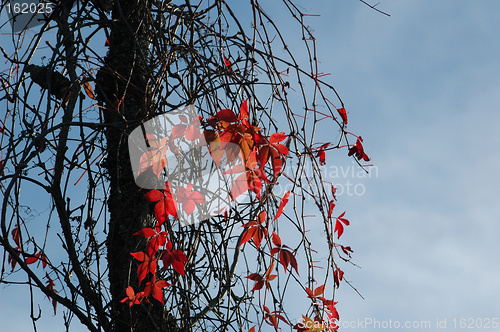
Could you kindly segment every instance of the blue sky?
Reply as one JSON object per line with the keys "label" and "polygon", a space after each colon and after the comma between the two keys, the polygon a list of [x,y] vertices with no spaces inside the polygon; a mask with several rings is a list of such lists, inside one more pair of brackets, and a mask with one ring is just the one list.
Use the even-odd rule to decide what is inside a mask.
{"label": "blue sky", "polygon": [[[308,18],[308,24],[314,29],[322,72],[333,73],[324,79],[335,86],[345,103],[349,119],[348,130],[363,136],[365,149],[378,169],[378,175],[364,180],[349,175],[332,180],[363,185],[364,195],[340,195],[338,208],[346,211],[351,222],[341,241],[354,249],[354,262],[362,268],[344,265],[345,276],[365,298],[361,298],[345,284],[336,292],[341,321],[352,322],[369,318],[383,322],[430,321],[431,327],[425,331],[455,330],[453,318],[458,327],[460,320],[472,318],[475,324],[500,317],[500,240],[499,177],[495,168],[500,161],[500,92],[500,1],[441,1],[382,0],[378,7],[392,16],[387,17],[354,0],[326,0],[322,1],[296,1],[309,13],[323,16]],[[0,321],[3,327],[16,320],[9,331],[26,331],[29,327],[29,294],[14,291],[0,288],[2,300],[8,297],[13,301],[0,301]],[[327,165],[351,165],[343,154],[327,154]],[[269,6],[267,12],[283,25],[286,21],[279,8]],[[59,316],[57,329],[42,322],[38,331],[63,331],[62,320]],[[38,296],[47,313],[51,311],[49,301]],[[385,330],[366,326],[356,326],[358,330],[372,331]],[[436,322],[445,320],[447,329],[436,328]],[[318,141],[329,141],[328,132],[324,132]]]}
{"label": "blue sky", "polygon": [[341,197],[351,217],[352,225],[342,239],[355,249],[355,261],[362,269],[350,268],[348,278],[364,296],[363,301],[345,286],[337,295],[342,320],[354,320],[367,318],[398,321],[429,320],[436,331],[436,319],[447,320],[447,329],[453,330],[453,320],[499,318],[500,275],[498,186],[500,181],[495,169],[499,158],[500,45],[498,41],[500,25],[497,19],[500,8],[500,3],[493,1],[466,2],[452,1],[384,1],[378,7],[391,14],[390,18],[376,13],[354,1],[315,3],[311,11],[329,7],[314,26],[318,40],[323,41],[318,51],[328,56],[322,58],[349,111],[349,129],[364,136],[366,149],[379,171],[379,177],[366,180],[366,194],[360,197]]}

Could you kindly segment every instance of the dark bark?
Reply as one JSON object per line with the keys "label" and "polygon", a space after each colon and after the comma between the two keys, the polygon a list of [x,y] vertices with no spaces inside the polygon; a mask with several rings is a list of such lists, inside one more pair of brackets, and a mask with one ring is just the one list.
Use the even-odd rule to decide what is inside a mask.
{"label": "dark bark", "polygon": [[101,68],[97,76],[97,86],[98,99],[103,106],[104,120],[108,125],[106,130],[107,146],[107,154],[106,167],[109,175],[110,187],[108,206],[110,214],[109,231],[107,241],[110,291],[112,298],[112,318],[114,331],[155,331],[163,331],[163,306],[154,299],[151,304],[130,307],[119,301],[126,297],[125,289],[130,285],[138,292],[146,282],[138,286],[137,263],[129,253],[144,249],[144,241],[134,233],[147,226],[152,226],[154,221],[150,204],[144,198],[145,192],[135,184],[129,157],[127,142],[128,134],[143,121],[150,116],[147,87],[149,69],[147,56],[149,35],[147,23],[143,23],[150,7],[146,1],[122,0],[114,3],[112,15],[114,23],[111,27],[109,52],[105,60],[105,66]]}

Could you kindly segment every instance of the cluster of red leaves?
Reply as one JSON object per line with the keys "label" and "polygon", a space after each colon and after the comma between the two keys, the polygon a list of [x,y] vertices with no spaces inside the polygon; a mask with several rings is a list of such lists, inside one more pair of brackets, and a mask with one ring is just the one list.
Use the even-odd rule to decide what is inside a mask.
{"label": "cluster of red leaves", "polygon": [[138,175],[152,167],[153,172],[160,178],[161,173],[166,165],[167,161],[166,156],[166,152],[168,148],[167,142],[169,137],[164,137],[159,141],[155,136],[150,134],[146,134],[146,138],[148,142],[149,146],[148,151],[143,154],[140,159]]}
{"label": "cluster of red leaves", "polygon": [[130,254],[141,263],[138,268],[137,272],[139,279],[139,286],[150,272],[152,276],[150,281],[146,283],[144,291],[136,294],[130,285],[126,291],[127,297],[120,302],[127,303],[131,306],[139,303],[151,296],[163,304],[163,293],[162,289],[172,285],[163,280],[156,280],[156,272],[159,260],[163,261],[163,271],[172,266],[175,271],[183,275],[185,274],[184,265],[187,261],[187,258],[181,250],[172,250],[172,245],[171,241],[167,239],[168,235],[167,231],[162,231],[161,227],[164,221],[158,221],[154,228],[144,228],[134,234],[148,239],[145,252],[134,252]]}
{"label": "cluster of red leaves", "polygon": [[326,164],[326,156],[325,149],[331,144],[329,143],[325,143],[315,150],[317,150],[316,158],[319,158],[320,164],[322,166]]}
{"label": "cluster of red leaves", "polygon": [[[307,287],[306,288],[306,292],[311,301],[319,306],[316,314],[314,319],[303,315],[301,322],[292,327],[299,332],[318,331],[316,332],[325,331],[335,331],[339,327],[334,323],[339,320],[339,316],[335,306],[338,303],[331,300],[327,300],[325,297],[321,296],[325,290],[325,285],[320,285],[322,286],[317,287],[314,291]],[[328,317],[328,321],[323,320],[319,312],[326,312]]]}
{"label": "cluster of red leaves", "polygon": [[164,185],[163,192],[156,190],[151,190],[145,195],[145,199],[151,202],[157,202],[154,209],[156,218],[159,223],[162,224],[166,221],[169,215],[170,215],[177,219],[177,204],[173,197],[169,181],[166,181]]}
{"label": "cluster of red leaves", "polygon": [[258,216],[257,221],[251,221],[242,225],[246,228],[243,234],[240,242],[240,246],[252,239],[257,248],[259,247],[261,242],[268,233],[266,226],[267,216],[266,211],[261,211]]}
{"label": "cluster of red leaves", "polygon": [[[318,306],[318,311],[314,318],[303,316],[302,322],[292,327],[300,332],[313,331],[336,331],[338,327],[335,322],[340,318],[335,307],[337,303],[322,296],[325,290],[325,285],[323,285],[313,290],[306,287],[306,292],[311,301]],[[295,253],[287,246],[282,244],[281,238],[274,232],[272,232],[271,239],[273,245],[271,251],[272,261],[263,276],[257,273],[252,273],[246,277],[255,282],[254,286],[251,291],[256,291],[265,288],[266,292],[270,287],[270,283],[278,276],[272,273],[274,269],[274,261],[277,260],[283,267],[286,273],[290,265],[298,273],[298,268]],[[262,211],[258,216],[257,220],[242,224],[245,228],[240,244],[253,241],[258,249],[263,240],[269,236],[266,211]],[[281,320],[287,324],[289,324],[279,310],[272,312],[263,304],[264,316],[264,321],[278,330],[278,322]],[[340,238],[344,230],[342,225],[349,225],[349,221],[344,218],[345,212],[336,218],[336,222],[335,230]],[[274,219],[275,220],[282,214],[289,199],[290,192],[286,192],[283,196]],[[343,277],[343,271],[337,268],[334,272],[334,286],[338,288]],[[333,199],[330,202],[328,216],[330,219],[335,205],[334,203],[336,190],[332,184],[331,190]],[[338,245],[334,246],[340,246],[343,252],[350,257],[351,248]],[[326,313],[328,320],[323,320],[321,313]],[[255,326],[248,331],[255,331]],[[274,258],[275,254],[279,257]]]}
{"label": "cluster of red leaves", "polygon": [[[249,120],[248,99],[241,104],[238,116],[231,109],[223,109],[205,121],[198,116],[189,121],[185,115],[179,115],[180,123],[173,127],[170,136],[159,139],[153,135],[145,134],[149,146],[147,151],[141,156],[138,175],[150,168],[159,179],[167,163],[166,153],[169,148],[174,154],[178,153],[173,141],[182,137],[193,142],[203,137],[198,146],[207,144],[211,157],[219,168],[224,156],[226,164],[236,163],[238,156],[242,162],[227,170],[224,174],[240,174],[233,182],[231,190],[231,196],[233,200],[250,190],[256,194],[259,199],[263,183],[270,183],[264,169],[266,165],[270,164],[273,180],[275,182],[283,166],[283,160],[289,153],[288,147],[280,143],[288,137],[285,133],[275,133],[268,137],[263,136],[260,132],[260,128],[251,124]],[[164,220],[170,215],[176,218],[176,206],[170,188],[164,188],[163,194],[158,190],[148,193],[147,199],[151,201],[160,201],[157,205],[159,221]],[[176,202],[183,204],[184,211],[189,214],[193,211],[196,203],[205,203],[204,198],[198,193],[194,192],[188,193],[191,187],[179,193]],[[201,133],[200,128],[202,122],[210,126]]]}
{"label": "cluster of red leaves", "polygon": [[170,140],[174,140],[183,136],[190,141],[194,141],[199,138],[203,137],[199,127],[201,121],[201,117],[195,117],[189,122],[186,116],[182,115],[179,115],[179,120],[180,118],[181,123],[174,126],[171,131],[171,135]]}
{"label": "cluster of red leaves", "polygon": [[[40,260],[44,269],[47,265],[47,258],[43,252],[43,250],[35,254],[28,254],[21,251],[20,235],[20,231],[18,227],[15,227],[11,232],[12,237],[17,246],[13,249],[20,253],[25,257],[25,263],[29,265],[36,263]],[[8,259],[8,263],[10,263],[13,272],[17,264],[17,261],[9,252]]]}
{"label": "cluster of red leaves", "polygon": [[259,199],[263,181],[269,183],[265,173],[262,169],[258,168],[258,164],[257,160],[256,151],[252,151],[249,156],[247,161],[245,165],[239,164],[221,174],[232,174],[243,173],[234,180],[231,190],[231,196],[233,200],[242,194],[246,193],[249,189],[256,194]]}
{"label": "cluster of red leaves", "polygon": [[295,258],[295,253],[288,249],[292,248],[282,244],[280,237],[273,231],[272,237],[272,241],[275,247],[271,249],[271,255],[273,256],[279,252],[279,260],[283,267],[286,273],[289,264],[295,269],[298,275],[298,269],[297,262]]}
{"label": "cluster of red leaves", "polygon": [[[341,215],[336,218],[336,222],[334,232],[338,232],[337,233],[338,238],[340,238],[344,231],[344,225],[348,226],[351,223],[346,219],[344,218],[345,214],[345,212],[344,211]],[[335,205],[334,201],[336,200],[336,195],[335,197],[336,190],[334,186],[332,184],[331,190],[333,198],[329,203],[328,218],[329,219],[331,219]]]}
{"label": "cluster of red leaves", "polygon": [[205,122],[214,129],[206,129],[204,133],[206,142],[209,146],[210,154],[219,168],[224,154],[228,164],[240,157],[242,162],[228,170],[223,174],[233,174],[242,173],[232,182],[231,195],[233,200],[240,195],[250,190],[256,194],[259,200],[263,182],[270,183],[264,170],[265,166],[270,163],[274,182],[278,176],[283,166],[283,160],[289,153],[288,147],[279,143],[289,137],[283,133],[274,133],[269,138],[265,137],[259,132],[260,128],[252,125],[249,121],[248,101],[246,100],[242,103],[238,116],[231,109],[223,109]]}
{"label": "cluster of red leaves", "polygon": [[[38,253],[34,254],[28,254],[22,251],[21,246],[21,236],[20,232],[19,227],[12,228],[11,234],[12,238],[16,244],[16,246],[14,249],[17,253],[22,255],[25,259],[24,261],[28,266],[41,260],[42,266],[45,270],[48,264],[48,260],[43,251],[39,251]],[[46,288],[52,292],[56,293],[58,292],[54,289],[55,285],[54,280],[50,277],[48,273],[46,272],[47,283]],[[17,260],[9,252],[8,257],[8,262],[11,266],[13,272],[17,264]],[[52,303],[54,311],[54,316],[56,313],[56,309],[57,301],[54,299],[52,299]],[[17,258],[20,256],[16,254]]]}
{"label": "cluster of red leaves", "polygon": [[363,159],[365,161],[369,161],[370,159],[366,154],[362,145],[362,141],[363,141],[361,137],[358,137],[357,140],[356,144],[349,149],[348,157],[349,156],[355,155],[355,157],[359,160]]}
{"label": "cluster of red leaves", "polygon": [[[245,229],[240,240],[240,246],[249,241],[252,240],[258,249],[263,239],[268,237],[269,232],[268,231],[269,224],[267,219],[267,215],[266,211],[261,211],[258,216],[256,221],[251,221],[242,225]],[[298,274],[298,267],[294,251],[286,245],[283,245],[281,239],[278,234],[273,231],[270,241],[271,240],[274,247],[270,246],[271,250],[270,249],[271,256],[278,254],[278,261],[283,267],[286,274],[289,264]],[[287,191],[284,195],[281,201],[276,215],[273,221],[277,219],[283,212],[289,196],[291,192]],[[252,276],[252,280],[257,281],[254,273],[248,277]],[[274,261],[270,265],[274,267]],[[269,276],[270,271],[268,270],[267,275]],[[267,280],[273,280],[268,278]]]}
{"label": "cluster of red leaves", "polygon": [[[185,116],[180,116],[181,123],[173,127],[171,137],[159,140],[154,137],[148,137],[149,144],[152,148],[141,157],[141,171],[152,167],[155,174],[159,177],[166,163],[165,152],[168,148],[175,150],[172,141],[181,137],[191,141],[204,137],[210,153],[215,163],[219,168],[224,157],[226,164],[232,167],[222,174],[239,174],[233,182],[231,196],[233,200],[250,190],[260,199],[263,183],[271,183],[263,168],[270,164],[272,180],[275,183],[283,166],[283,160],[289,153],[288,148],[282,143],[288,136],[283,133],[277,133],[265,138],[260,132],[260,128],[251,124],[249,120],[248,101],[244,100],[237,116],[231,109],[223,109],[205,121],[199,117],[189,121]],[[172,250],[172,244],[167,238],[168,234],[160,228],[170,215],[176,220],[180,203],[187,214],[193,213],[196,205],[206,203],[203,195],[193,189],[191,184],[186,187],[177,187],[175,196],[172,192],[170,184],[167,180],[162,191],[153,189],[144,196],[149,202],[155,202],[155,216],[158,222],[154,228],[145,228],[135,234],[149,239],[145,252],[130,253],[141,263],[138,268],[139,284],[151,273],[151,280],[147,282],[143,292],[136,293],[130,285],[126,291],[127,297],[121,301],[130,305],[139,304],[150,296],[163,303],[163,289],[172,285],[163,280],[157,281],[155,275],[159,260],[163,262],[163,270],[172,267],[174,271],[183,275],[187,258],[181,250]],[[239,246],[252,241],[258,251],[263,241],[269,245],[271,257],[270,263],[264,274],[252,273],[245,278],[255,282],[251,291],[269,290],[270,284],[277,276],[273,272],[276,261],[283,266],[285,274],[289,266],[298,274],[298,268],[295,251],[283,244],[279,235],[268,230],[270,224],[267,212],[263,209],[256,219],[243,224],[244,229]],[[339,316],[335,307],[336,303],[323,297],[325,284],[313,290],[306,287],[307,295],[320,309],[314,318],[302,317],[307,326],[315,326],[311,329],[298,324],[292,328],[301,331],[333,331],[337,326],[325,322],[319,312],[327,313],[330,323],[338,320]],[[280,311],[271,311],[267,306],[262,305],[265,322],[278,330],[278,324],[280,320],[290,325]],[[360,160],[369,160],[361,144],[362,140],[359,136],[357,143],[349,149],[349,156],[354,155]],[[350,225],[343,212],[336,220],[335,228],[338,238],[344,233],[344,226]],[[327,164],[325,151],[331,143],[326,143],[314,149],[321,165]],[[290,191],[284,194],[271,224],[281,216],[289,199]],[[331,219],[335,207],[336,191],[332,184],[332,198],[329,203],[328,218]],[[334,286],[338,288],[344,272],[337,268],[334,272]],[[345,108],[336,109],[346,125],[347,117]],[[351,248],[335,244],[335,248],[340,246],[343,253],[350,258]],[[231,71],[231,65],[228,59],[224,57],[225,66]],[[202,121],[207,127],[201,132],[198,126]],[[255,326],[248,331],[255,332]]]}
{"label": "cluster of red leaves", "polygon": [[282,321],[288,325],[290,325],[283,315],[281,315],[281,311],[275,311],[271,312],[269,308],[265,305],[263,305],[264,313],[264,319],[266,323],[272,326],[277,330],[278,330],[278,320]]}
{"label": "cluster of red leaves", "polygon": [[166,153],[169,148],[173,152],[171,153],[177,154],[177,148],[175,145],[175,140],[182,137],[189,141],[195,141],[203,137],[200,127],[202,119],[200,116],[194,117],[190,122],[186,116],[182,114],[178,116],[180,121],[181,122],[172,127],[170,136],[163,137],[159,140],[155,135],[146,133],[146,137],[148,148],[148,150],[140,157],[138,175],[139,175],[151,167],[153,172],[159,179],[162,172],[167,163]]}
{"label": "cluster of red leaves", "polygon": [[264,276],[262,276],[256,273],[253,273],[247,276],[248,279],[255,281],[255,285],[251,291],[254,291],[262,289],[265,284],[267,289],[271,288],[269,282],[273,280],[278,276],[276,275],[271,275],[272,272],[274,268],[274,260],[265,272]]}

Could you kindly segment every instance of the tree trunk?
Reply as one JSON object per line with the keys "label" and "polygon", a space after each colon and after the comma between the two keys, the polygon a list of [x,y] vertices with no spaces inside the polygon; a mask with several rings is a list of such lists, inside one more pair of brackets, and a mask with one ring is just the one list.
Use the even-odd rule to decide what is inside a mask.
{"label": "tree trunk", "polygon": [[108,125],[106,130],[107,146],[107,155],[106,166],[110,182],[110,190],[108,198],[108,205],[110,216],[107,242],[110,292],[112,299],[112,311],[113,331],[164,331],[163,316],[163,306],[157,301],[143,305],[129,306],[119,301],[126,297],[125,289],[130,285],[137,291],[144,288],[145,281],[139,287],[137,272],[138,263],[130,254],[144,249],[145,242],[133,234],[143,228],[154,224],[151,206],[144,198],[145,191],[138,187],[135,183],[128,152],[128,134],[143,121],[150,116],[147,87],[149,76],[148,63],[149,27],[145,18],[150,14],[150,5],[147,1],[137,0],[122,0],[114,2],[112,14],[114,23],[111,27],[109,52],[105,59],[105,65],[100,70],[97,76],[97,91],[99,101],[103,107],[104,120]]}

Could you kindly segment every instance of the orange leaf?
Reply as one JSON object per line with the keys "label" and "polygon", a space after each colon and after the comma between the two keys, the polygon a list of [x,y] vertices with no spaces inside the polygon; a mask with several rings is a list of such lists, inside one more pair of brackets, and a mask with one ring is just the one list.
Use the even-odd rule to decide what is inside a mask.
{"label": "orange leaf", "polygon": [[240,112],[238,118],[239,120],[248,119],[249,115],[248,108],[248,100],[247,98],[242,104],[240,108]]}
{"label": "orange leaf", "polygon": [[93,90],[89,82],[85,82],[83,85],[85,91],[88,97],[95,100],[95,96],[94,95]]}
{"label": "orange leaf", "polygon": [[325,285],[323,284],[324,285],[317,287],[319,288],[316,288],[314,292],[314,296],[316,297],[324,293],[324,291]]}
{"label": "orange leaf", "polygon": [[270,143],[275,143],[280,142],[285,139],[288,135],[284,134],[284,132],[280,132],[282,133],[276,133],[272,134],[269,140]]}

